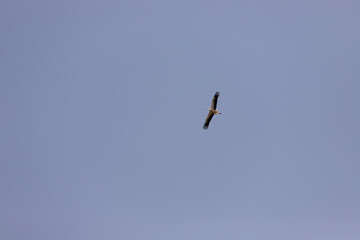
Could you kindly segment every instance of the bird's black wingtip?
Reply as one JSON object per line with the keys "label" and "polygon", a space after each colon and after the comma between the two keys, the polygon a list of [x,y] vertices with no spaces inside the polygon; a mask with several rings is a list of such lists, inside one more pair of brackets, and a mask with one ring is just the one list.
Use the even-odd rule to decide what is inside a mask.
{"label": "bird's black wingtip", "polygon": [[219,96],[220,94],[220,92],[218,90],[215,94],[215,96]]}
{"label": "bird's black wingtip", "polygon": [[204,124],[203,128],[204,130],[208,129],[208,125],[206,125]]}

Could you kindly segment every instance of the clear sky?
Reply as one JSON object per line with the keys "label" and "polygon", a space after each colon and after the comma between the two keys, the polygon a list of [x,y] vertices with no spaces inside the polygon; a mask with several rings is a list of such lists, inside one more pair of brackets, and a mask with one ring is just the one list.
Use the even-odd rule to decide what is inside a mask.
{"label": "clear sky", "polygon": [[[2,0],[0,6],[0,239],[15,240],[33,239],[42,240],[86,239],[167,240],[263,239],[286,240],[356,240],[360,239],[360,7],[359,0],[251,1],[228,1],[200,0],[186,1]],[[220,91],[218,109],[224,114],[214,117],[207,132],[202,127],[215,91]]]}

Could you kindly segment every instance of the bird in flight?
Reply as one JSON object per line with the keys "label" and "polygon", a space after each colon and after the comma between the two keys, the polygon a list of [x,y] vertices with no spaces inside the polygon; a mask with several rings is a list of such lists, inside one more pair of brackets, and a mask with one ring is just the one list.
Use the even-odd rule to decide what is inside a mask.
{"label": "bird in flight", "polygon": [[217,110],[216,109],[217,105],[217,101],[220,93],[218,92],[216,92],[214,96],[212,101],[211,108],[207,108],[209,111],[208,115],[203,126],[203,129],[208,129],[209,124],[214,115],[220,114],[222,113]]}

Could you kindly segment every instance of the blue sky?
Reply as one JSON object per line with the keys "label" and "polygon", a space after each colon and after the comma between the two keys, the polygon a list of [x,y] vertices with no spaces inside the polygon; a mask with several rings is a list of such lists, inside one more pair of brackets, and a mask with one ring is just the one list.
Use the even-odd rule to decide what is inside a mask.
{"label": "blue sky", "polygon": [[[112,1],[5,1],[0,2],[0,106],[1,110],[0,161],[0,239],[7,239],[233,239],[335,239],[354,240],[360,238],[360,94],[360,29],[360,3],[356,1]],[[224,114],[214,117],[207,132],[201,129],[215,91],[220,91],[218,109]]]}

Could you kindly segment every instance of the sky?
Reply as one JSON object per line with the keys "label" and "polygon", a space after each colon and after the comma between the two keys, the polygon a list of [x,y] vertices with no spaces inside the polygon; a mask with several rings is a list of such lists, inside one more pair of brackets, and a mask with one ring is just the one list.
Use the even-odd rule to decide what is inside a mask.
{"label": "sky", "polygon": [[[41,240],[86,239],[169,240],[186,239],[309,240],[328,239],[357,240],[360,236],[360,27],[360,2],[354,0],[256,1],[206,0],[180,1],[71,0],[55,1],[33,0],[1,0],[0,6],[0,238],[10,240],[36,239]],[[218,108],[223,114],[214,117],[207,131],[202,128],[215,91],[220,91]]]}

